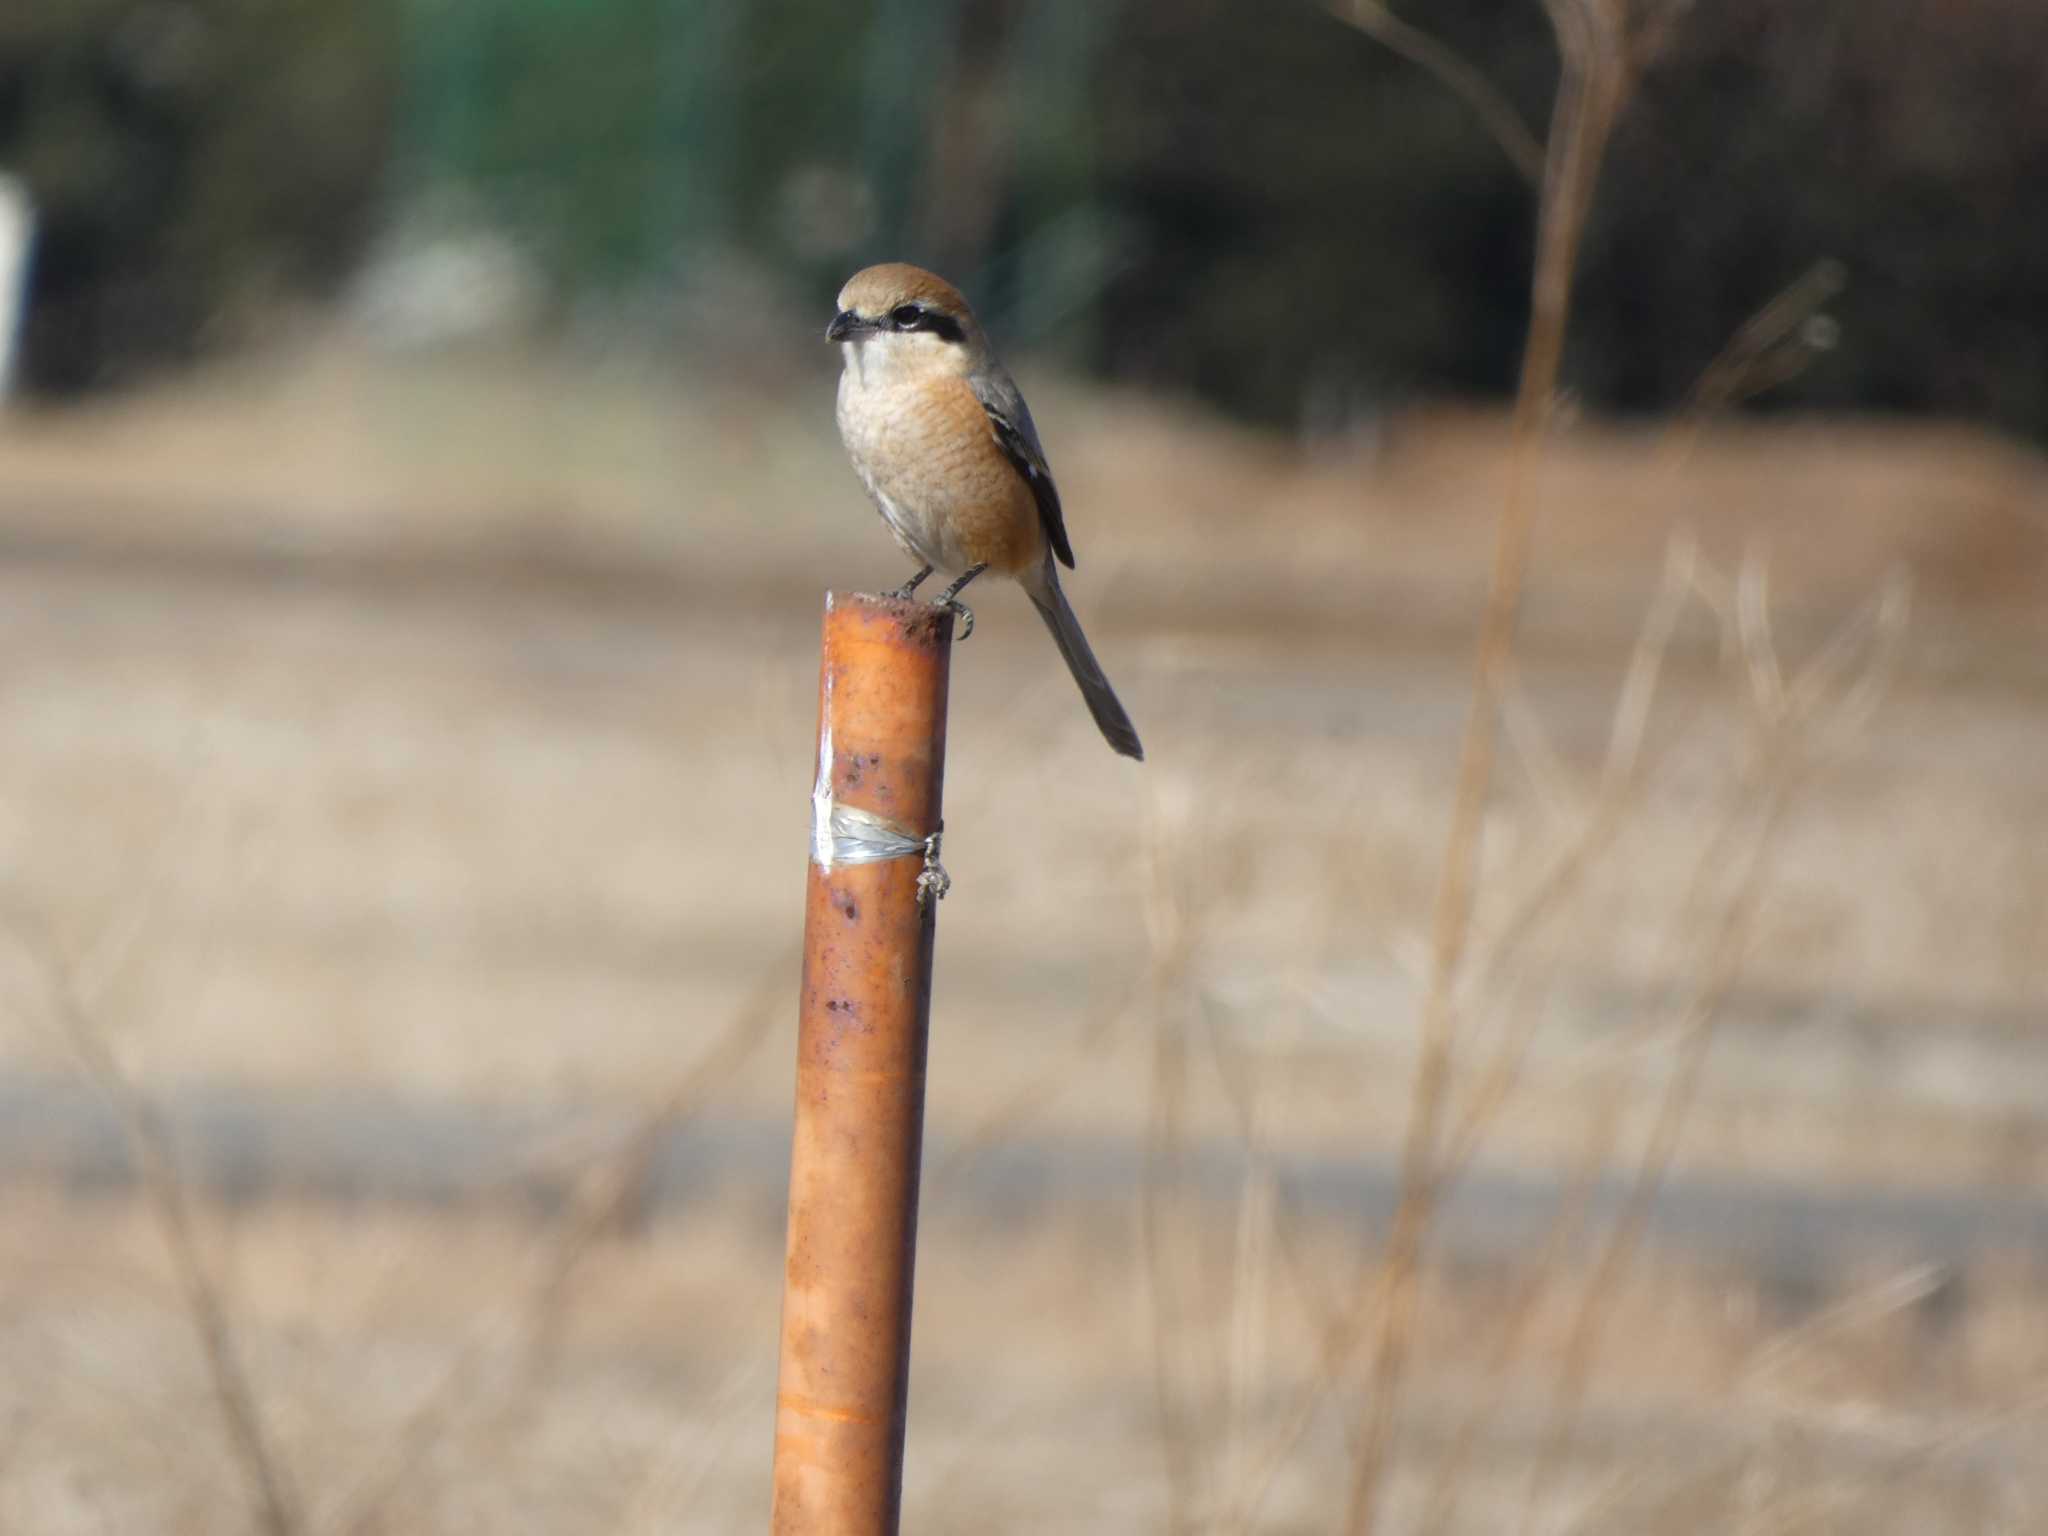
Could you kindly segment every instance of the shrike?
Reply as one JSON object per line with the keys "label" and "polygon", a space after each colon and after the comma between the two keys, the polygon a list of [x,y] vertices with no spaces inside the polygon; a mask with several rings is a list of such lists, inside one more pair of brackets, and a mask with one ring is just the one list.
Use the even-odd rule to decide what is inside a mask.
{"label": "shrike", "polygon": [[837,399],[838,428],[858,476],[905,552],[922,567],[895,595],[906,599],[935,569],[957,577],[937,601],[963,615],[963,639],[974,620],[957,596],[978,575],[992,570],[1018,580],[1044,620],[1105,738],[1118,753],[1142,760],[1140,738],[1096,660],[1058,581],[1056,561],[1074,567],[1059,497],[1030,413],[1014,382],[995,356],[963,296],[947,282],[915,266],[893,263],[866,268],[845,283],[826,337],[841,347],[844,363]]}

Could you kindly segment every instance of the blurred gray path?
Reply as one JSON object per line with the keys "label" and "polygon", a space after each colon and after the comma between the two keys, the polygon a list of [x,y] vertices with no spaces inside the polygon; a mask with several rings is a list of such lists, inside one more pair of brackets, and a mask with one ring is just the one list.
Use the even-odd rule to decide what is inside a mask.
{"label": "blurred gray path", "polygon": [[[208,1195],[231,1204],[290,1199],[439,1206],[508,1202],[545,1212],[563,1204],[586,1171],[632,1141],[639,1124],[613,1112],[520,1108],[365,1093],[259,1097],[233,1087],[190,1087],[157,1105],[175,1131],[186,1175]],[[1857,1252],[1950,1261],[1985,1252],[2048,1256],[2048,1194],[2014,1188],[1892,1189],[1850,1185],[1800,1186],[1692,1176],[1668,1182],[1657,1195],[1647,1234],[1649,1242],[1795,1276],[1802,1266]],[[947,1170],[927,1198],[968,1204],[982,1220],[1022,1224],[1055,1205],[1071,1209],[1127,1200],[1149,1174],[1137,1139],[1096,1135],[1008,1139],[960,1156],[941,1134],[927,1144],[927,1168]],[[129,1189],[137,1172],[110,1104],[78,1077],[14,1073],[0,1077],[0,1182],[58,1184],[80,1197]],[[643,1209],[677,1208],[737,1190],[754,1193],[777,1211],[787,1164],[787,1125],[774,1119],[697,1116],[663,1130],[651,1145],[644,1169]],[[1450,1252],[1473,1258],[1537,1241],[1567,1192],[1556,1179],[1480,1168],[1460,1185],[1445,1209],[1442,1231]],[[1283,1189],[1306,1212],[1379,1226],[1391,1217],[1399,1178],[1391,1166],[1331,1158],[1291,1158],[1279,1164]],[[1192,1146],[1174,1166],[1176,1178],[1219,1201],[1233,1199],[1246,1170],[1240,1148],[1220,1141]],[[1612,1220],[1627,1194],[1625,1182],[1610,1176],[1595,1186],[1590,1207],[1596,1220]]]}

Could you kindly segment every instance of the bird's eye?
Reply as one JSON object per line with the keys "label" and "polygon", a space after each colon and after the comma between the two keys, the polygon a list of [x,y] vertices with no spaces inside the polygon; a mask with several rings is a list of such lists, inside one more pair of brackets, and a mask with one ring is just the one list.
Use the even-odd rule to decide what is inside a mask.
{"label": "bird's eye", "polygon": [[915,329],[925,317],[925,312],[922,307],[914,304],[906,304],[893,309],[890,317],[894,325],[900,329]]}

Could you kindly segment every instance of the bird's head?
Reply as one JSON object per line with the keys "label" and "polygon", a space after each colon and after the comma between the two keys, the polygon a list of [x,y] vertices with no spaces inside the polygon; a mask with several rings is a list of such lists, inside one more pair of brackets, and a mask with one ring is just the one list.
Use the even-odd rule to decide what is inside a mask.
{"label": "bird's head", "polygon": [[966,374],[978,363],[984,347],[979,327],[964,297],[953,286],[928,271],[901,262],[867,267],[848,280],[837,297],[838,310],[825,333],[828,341],[841,344],[849,369],[880,365],[889,372]]}

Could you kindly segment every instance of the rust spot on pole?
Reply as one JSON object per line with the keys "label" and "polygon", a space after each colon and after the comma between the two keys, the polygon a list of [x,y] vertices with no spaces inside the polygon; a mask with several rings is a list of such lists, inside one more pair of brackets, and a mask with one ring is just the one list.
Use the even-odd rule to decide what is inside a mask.
{"label": "rust spot on pole", "polygon": [[[920,900],[921,857],[908,855],[848,863],[815,837],[808,878],[771,1522],[775,1536],[893,1536],[898,1526],[935,902]],[[826,601],[821,665],[818,768],[820,803],[864,811],[918,840],[939,830],[952,615],[923,603],[832,593]]]}

